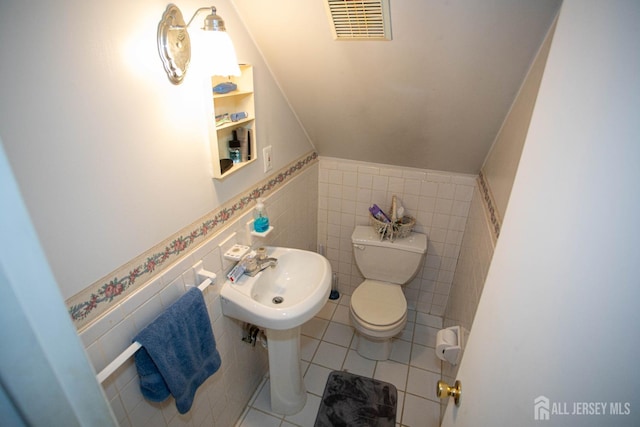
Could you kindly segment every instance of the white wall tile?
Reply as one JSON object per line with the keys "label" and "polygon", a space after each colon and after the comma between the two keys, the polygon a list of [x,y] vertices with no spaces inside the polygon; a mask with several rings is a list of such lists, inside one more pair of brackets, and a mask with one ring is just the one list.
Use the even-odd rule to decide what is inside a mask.
{"label": "white wall tile", "polygon": [[123,405],[119,395],[109,400],[110,405],[113,411],[116,418],[122,427],[122,422],[127,416],[126,412]]}
{"label": "white wall tile", "polygon": [[[458,251],[459,255],[454,277],[450,288],[446,311],[444,311],[444,326],[460,325],[470,330],[492,256],[493,252],[493,240],[490,225],[485,215],[482,196],[478,187],[474,184],[470,201],[458,201],[454,203],[454,211],[458,210],[468,212],[463,236],[460,245],[451,245],[446,248],[446,252],[452,254]],[[468,200],[468,193],[466,189],[456,193],[456,199]],[[449,367],[447,375],[455,377],[458,367]],[[446,291],[439,282],[436,286],[439,292]],[[459,231],[459,223],[452,227]],[[455,204],[460,203],[456,208]]]}
{"label": "white wall tile", "polygon": [[[143,399],[138,402],[138,403],[132,410],[128,411],[128,415],[131,422],[133,426],[141,426],[150,425],[149,420],[156,414],[162,415],[157,410],[157,408]],[[161,421],[164,421],[163,417]]]}
{"label": "white wall tile", "polygon": [[320,164],[322,169],[337,169],[338,167],[338,162],[336,161],[324,158],[320,158]]}
{"label": "white wall tile", "polygon": [[366,165],[360,164],[362,165],[359,165],[357,170],[359,175],[377,175],[381,172],[379,167]]}
{"label": "white wall tile", "polygon": [[477,176],[473,175],[456,175],[452,176],[452,183],[471,187],[475,187],[476,183]]}
{"label": "white wall tile", "polygon": [[381,175],[377,175],[373,177],[373,179],[372,184],[373,188],[386,192],[388,188],[389,181],[389,177],[387,176]]}
{"label": "white wall tile", "polygon": [[450,183],[439,183],[438,186],[437,197],[439,198],[448,199],[452,199],[454,198],[456,186],[454,184]]}
{"label": "white wall tile", "polygon": [[397,194],[402,194],[402,193],[404,189],[404,184],[405,180],[403,178],[399,177],[391,177],[389,178],[388,187],[388,193]]}
{"label": "white wall tile", "polygon": [[450,218],[450,216],[446,214],[437,213],[433,215],[433,220],[432,218],[431,226],[436,228],[449,229],[451,216]]}
{"label": "white wall tile", "polygon": [[120,391],[120,395],[126,412],[131,412],[143,398],[140,392],[138,379],[135,378],[128,382]]}
{"label": "white wall tile", "polygon": [[358,176],[357,183],[357,187],[361,188],[365,188],[369,189],[373,188],[373,175],[371,174],[363,174],[359,173]]}
{"label": "white wall tile", "polygon": [[342,186],[337,184],[329,184],[328,187],[328,195],[329,197],[340,198],[342,197]]}
{"label": "white wall tile", "polygon": [[437,182],[450,182],[452,178],[453,177],[449,174],[438,172],[428,172],[427,175],[427,179],[428,181]]}
{"label": "white wall tile", "polygon": [[[137,378],[137,372],[133,358],[131,358],[122,365],[116,372],[113,376],[115,376],[111,381],[114,385],[114,393],[126,386],[131,381]],[[107,384],[107,389],[110,388]]]}
{"label": "white wall tile", "polygon": [[355,163],[351,163],[347,162],[340,161],[342,162],[337,162],[337,168],[343,171],[348,172],[357,172],[359,166]]}
{"label": "white wall tile", "polygon": [[343,186],[341,195],[343,200],[356,200],[357,198],[358,191],[357,187],[353,186]]}
{"label": "white wall tile", "polygon": [[456,187],[454,197],[455,200],[469,202],[472,200],[474,187],[473,186],[461,185],[456,185]]}
{"label": "white wall tile", "polygon": [[122,309],[126,315],[130,315],[141,306],[148,301],[162,289],[165,285],[163,275],[155,278],[143,286],[135,293],[126,299],[121,305]]}
{"label": "white wall tile", "polygon": [[353,186],[353,187],[357,186],[357,176],[358,176],[356,172],[343,172],[342,179],[342,185],[347,186]]}
{"label": "white wall tile", "polygon": [[397,168],[389,167],[381,167],[380,170],[380,175],[382,175],[392,177],[402,177],[403,175],[402,170]]}
{"label": "white wall tile", "polygon": [[105,358],[99,343],[97,341],[86,347],[86,352],[92,365],[97,372],[99,372],[110,362]]}
{"label": "white wall tile", "polygon": [[435,213],[451,214],[453,204],[453,200],[449,199],[437,198],[436,201]]}
{"label": "white wall tile", "polygon": [[132,317],[136,328],[136,332],[139,332],[152,322],[163,310],[163,304],[161,299],[159,295],[155,295],[133,312]]}
{"label": "white wall tile", "polygon": [[[219,285],[223,282],[225,265],[221,259],[221,249],[236,243],[235,230],[241,230],[251,212],[240,217],[222,232],[211,236],[209,240],[180,259],[161,276],[156,278],[99,320],[89,325],[80,335],[93,363],[99,367],[114,359],[128,346],[138,330],[145,326],[185,292],[185,282],[196,281],[191,268],[196,261],[202,260],[205,268],[218,274],[217,284],[207,289],[205,299],[212,322],[218,350],[223,358],[222,368],[199,389],[194,406],[187,416],[178,415],[173,400],[160,404],[151,404],[142,399],[133,358],[127,362],[102,384],[121,425],[188,425],[197,427],[213,420],[219,425],[233,425],[262,377],[267,371],[266,351],[240,343],[241,328],[239,323],[222,315],[219,294]],[[327,230],[328,212],[319,209],[319,193],[325,189],[325,198],[332,191],[340,198],[343,188],[344,172],[331,174],[331,180],[336,183],[339,176],[343,177],[339,184],[329,184],[329,172],[319,172],[319,167],[310,167],[285,186],[271,194],[266,200],[269,211],[279,228],[267,243],[303,248],[316,248],[318,230]],[[348,212],[352,217],[355,204],[351,203],[345,209],[341,206],[335,218],[338,224],[332,230],[339,234],[342,215]],[[324,162],[329,171],[337,169],[337,162]],[[225,383],[223,374],[234,380]],[[317,226],[317,218],[324,223],[322,227]],[[354,180],[352,169],[350,179]]]}
{"label": "white wall tile", "polygon": [[79,335],[85,347],[91,344],[124,319],[125,316],[120,304],[119,305],[91,324],[86,327]]}
{"label": "white wall tile", "polygon": [[420,195],[426,197],[431,197],[435,198],[437,196],[438,188],[438,183],[429,181],[423,181],[422,180],[421,185]]}
{"label": "white wall tile", "polygon": [[328,180],[329,184],[335,184],[342,185],[342,171],[336,170],[329,170],[328,173]]}
{"label": "white wall tile", "polygon": [[370,188],[369,189],[363,188],[358,188],[357,193],[357,201],[360,202],[370,205],[371,201],[372,192]]}
{"label": "white wall tile", "polygon": [[407,194],[414,195],[419,195],[421,190],[421,181],[417,179],[405,179],[404,185],[403,192],[406,196]]}
{"label": "white wall tile", "polygon": [[130,345],[136,332],[135,325],[131,317],[126,317],[103,335],[99,340],[102,349],[105,357],[109,362],[114,359],[125,349]]}
{"label": "white wall tile", "polygon": [[466,218],[468,215],[469,210],[470,206],[470,202],[454,201],[452,205],[451,215],[460,216]]}
{"label": "white wall tile", "polygon": [[341,207],[342,200],[339,198],[328,197],[330,198],[327,198],[327,209],[330,211],[336,212],[340,212],[342,210]]}
{"label": "white wall tile", "polygon": [[162,290],[159,294],[160,298],[165,309],[178,300],[186,291],[182,275],[174,280]]}
{"label": "white wall tile", "polygon": [[402,176],[407,179],[414,180],[422,181],[426,179],[427,173],[424,171],[412,169],[406,169],[402,170]]}

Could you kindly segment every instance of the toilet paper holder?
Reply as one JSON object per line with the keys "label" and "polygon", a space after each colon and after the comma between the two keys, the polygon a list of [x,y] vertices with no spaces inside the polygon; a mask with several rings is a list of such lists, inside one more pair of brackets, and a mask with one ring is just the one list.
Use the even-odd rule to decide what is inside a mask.
{"label": "toilet paper holder", "polygon": [[464,347],[465,347],[468,334],[467,330],[461,326],[452,326],[438,331],[436,338],[436,354],[439,359],[450,363],[453,365],[457,365],[460,361]]}

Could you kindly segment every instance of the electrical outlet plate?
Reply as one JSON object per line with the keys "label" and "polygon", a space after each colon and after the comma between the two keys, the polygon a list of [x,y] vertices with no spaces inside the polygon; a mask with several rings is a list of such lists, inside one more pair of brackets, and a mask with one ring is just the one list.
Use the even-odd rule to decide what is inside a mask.
{"label": "electrical outlet plate", "polygon": [[271,170],[272,168],[272,146],[268,146],[263,148],[263,152],[264,170],[265,173]]}

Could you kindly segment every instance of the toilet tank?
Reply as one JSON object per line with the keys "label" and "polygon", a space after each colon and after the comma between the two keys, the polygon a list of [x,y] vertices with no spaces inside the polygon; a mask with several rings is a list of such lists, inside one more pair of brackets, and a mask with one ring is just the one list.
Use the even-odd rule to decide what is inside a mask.
{"label": "toilet tank", "polygon": [[407,238],[397,239],[392,242],[388,240],[380,240],[380,236],[369,226],[356,226],[352,234],[352,241],[355,260],[358,267],[365,278],[399,284],[405,284],[411,280],[422,267],[427,249],[427,235],[413,232]]}

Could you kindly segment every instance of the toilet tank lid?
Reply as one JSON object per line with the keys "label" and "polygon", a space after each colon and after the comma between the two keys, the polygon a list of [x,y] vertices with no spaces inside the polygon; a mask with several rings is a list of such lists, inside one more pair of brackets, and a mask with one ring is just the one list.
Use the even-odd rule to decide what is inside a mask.
{"label": "toilet tank lid", "polygon": [[379,236],[371,226],[356,226],[352,234],[352,243],[355,244],[393,248],[423,254],[427,252],[427,237],[425,234],[413,232],[406,238],[400,238],[396,239],[392,242],[386,239],[381,241]]}

